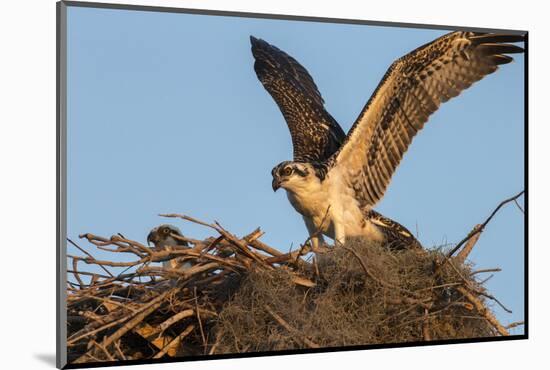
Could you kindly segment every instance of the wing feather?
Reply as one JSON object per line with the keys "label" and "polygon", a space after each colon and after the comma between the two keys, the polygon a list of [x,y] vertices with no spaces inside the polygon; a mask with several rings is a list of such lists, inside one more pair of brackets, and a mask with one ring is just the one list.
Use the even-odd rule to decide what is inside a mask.
{"label": "wing feather", "polygon": [[524,36],[515,34],[484,34],[468,32],[452,32],[416,49],[392,64],[352,127],[344,143],[336,153],[328,160],[329,176],[335,167],[341,168],[339,173],[355,192],[355,196],[362,206],[373,206],[381,199],[399,163],[415,136],[441,104],[458,95],[477,81],[497,70],[498,66],[512,61],[511,57],[505,54],[521,53],[524,49],[511,43],[524,41]]}
{"label": "wing feather", "polygon": [[324,162],[337,151],[345,139],[346,135],[338,123],[324,108],[324,101],[314,81],[305,68],[289,55],[263,40],[251,37],[252,51],[255,61],[254,67],[258,78],[280,108],[290,130],[293,146],[295,161],[312,162]]}

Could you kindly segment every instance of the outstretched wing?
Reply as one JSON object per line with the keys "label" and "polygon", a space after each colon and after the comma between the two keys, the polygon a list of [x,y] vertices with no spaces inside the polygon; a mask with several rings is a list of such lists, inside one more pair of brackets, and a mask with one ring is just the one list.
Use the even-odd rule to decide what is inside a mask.
{"label": "outstretched wing", "polygon": [[328,160],[329,174],[337,168],[338,176],[343,176],[346,182],[355,193],[355,197],[362,206],[372,206],[381,199],[401,159],[418,131],[422,129],[431,114],[437,110],[440,104],[456,96],[462,91],[487,75],[496,71],[499,65],[511,62],[512,58],[504,54],[524,52],[522,48],[509,43],[524,41],[524,36],[515,34],[486,34],[467,32],[454,32],[445,35],[417,49],[397,60],[392,64],[352,127],[342,147]]}
{"label": "outstretched wing", "polygon": [[320,162],[325,161],[338,150],[345,138],[345,134],[337,122],[324,108],[324,101],[313,80],[305,68],[293,58],[277,48],[262,40],[251,36],[252,52],[255,59],[254,68],[260,81],[278,105],[288,125],[292,139],[295,161],[312,162]]}

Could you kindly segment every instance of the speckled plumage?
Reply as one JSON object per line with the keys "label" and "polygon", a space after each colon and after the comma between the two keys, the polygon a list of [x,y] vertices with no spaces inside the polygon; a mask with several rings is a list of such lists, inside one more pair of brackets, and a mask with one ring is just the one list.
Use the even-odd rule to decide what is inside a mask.
{"label": "speckled plumage", "polygon": [[[459,31],[447,34],[416,49],[395,61],[390,67],[344,139],[342,129],[324,108],[324,102],[311,76],[295,59],[264,41],[251,37],[252,51],[256,61],[254,66],[259,79],[280,107],[290,129],[294,148],[294,161],[278,164],[273,171],[273,190],[284,187],[291,203],[303,217],[311,236],[318,231],[343,243],[347,236],[361,236],[384,241],[394,249],[420,247],[419,243],[405,227],[371,209],[383,196],[394,172],[417,132],[421,130],[429,117],[439,106],[487,75],[496,71],[499,65],[513,61],[507,54],[524,52],[522,48],[509,43],[522,42],[524,37],[518,34],[499,34],[464,32]],[[321,235],[313,238],[314,245],[323,240]]]}
{"label": "speckled plumage", "polygon": [[418,48],[394,62],[389,68],[373,94],[348,133],[345,141],[340,148],[328,161],[329,167],[344,166],[348,169],[347,181],[352,188],[356,189],[357,196],[363,206],[373,206],[382,198],[394,172],[417,132],[421,130],[431,114],[435,112],[441,104],[458,95],[462,91],[487,75],[496,71],[499,65],[511,62],[512,58],[503,54],[523,52],[523,48],[507,43],[523,41],[523,36],[511,34],[484,34],[469,32],[452,32]]}
{"label": "speckled plumage", "polygon": [[278,105],[288,125],[291,135],[294,152],[294,161],[305,162],[323,162],[336,152],[345,138],[345,133],[337,122],[324,108],[324,101],[316,85],[306,69],[295,60],[284,52],[262,40],[251,36],[252,52],[255,59],[254,68],[258,78]]}

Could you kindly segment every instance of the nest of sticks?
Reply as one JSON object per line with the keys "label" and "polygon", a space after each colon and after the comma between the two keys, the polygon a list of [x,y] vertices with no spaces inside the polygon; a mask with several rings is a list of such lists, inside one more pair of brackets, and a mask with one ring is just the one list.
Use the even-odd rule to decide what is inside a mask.
{"label": "nest of sticks", "polygon": [[[504,326],[497,320],[487,304],[487,299],[501,304],[486,291],[478,277],[481,273],[499,269],[474,271],[464,262],[486,224],[479,225],[450,252],[422,250],[391,252],[385,246],[358,239],[312,257],[307,241],[299,250],[283,253],[259,240],[263,233],[258,229],[243,237],[238,237],[217,224],[208,224],[183,215],[165,215],[201,224],[211,229],[216,235],[203,241],[183,237],[192,247],[160,252],[119,234],[108,238],[86,233],[79,237],[88,242],[87,249],[71,241],[84,255],[68,256],[72,263],[68,272],[75,277],[69,280],[67,294],[68,362],[80,363],[190,356],[313,348],[500,336],[508,335],[508,329],[521,323]],[[110,251],[113,255],[130,254],[136,258],[130,262],[120,262],[120,257],[109,260],[94,259],[92,248]],[[165,268],[159,262],[173,259],[193,261],[193,267],[185,270]],[[96,267],[84,269],[78,267],[92,265]]]}

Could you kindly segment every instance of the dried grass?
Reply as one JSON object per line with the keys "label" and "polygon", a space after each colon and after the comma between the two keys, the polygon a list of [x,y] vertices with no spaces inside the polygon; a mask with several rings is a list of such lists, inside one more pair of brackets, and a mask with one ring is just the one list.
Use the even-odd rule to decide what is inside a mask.
{"label": "dried grass", "polygon": [[[244,279],[234,297],[224,306],[218,319],[217,327],[222,337],[217,353],[264,351],[305,348],[302,337],[307,338],[321,347],[327,347],[424,341],[426,329],[430,339],[480,338],[498,335],[494,327],[460,294],[453,289],[454,285],[469,285],[471,289],[484,290],[470,275],[470,267],[463,265],[445,268],[440,273],[435,274],[436,265],[445,257],[440,251],[412,251],[390,252],[382,246],[359,240],[347,242],[347,247],[357,252],[377,281],[367,276],[355,255],[343,248],[334,249],[322,256],[318,264],[319,275],[316,280],[317,286],[310,289],[294,285],[287,270],[253,271]],[[265,310],[267,305],[300,334],[286,330]],[[386,282],[386,286],[381,285],[380,281]]]}

